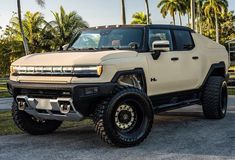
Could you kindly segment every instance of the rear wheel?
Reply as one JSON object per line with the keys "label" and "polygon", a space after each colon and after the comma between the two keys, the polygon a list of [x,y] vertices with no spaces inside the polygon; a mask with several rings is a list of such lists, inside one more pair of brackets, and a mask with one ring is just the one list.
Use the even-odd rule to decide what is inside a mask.
{"label": "rear wheel", "polygon": [[128,147],[137,145],[143,141],[148,135],[151,129],[153,121],[153,112],[151,103],[145,93],[138,89],[129,87],[124,87],[112,97],[104,101],[98,105],[95,111],[94,117],[95,129],[98,135],[100,135],[103,140],[108,143],[114,145],[121,147]]}
{"label": "rear wheel", "polygon": [[30,115],[24,111],[20,111],[17,106],[16,102],[13,102],[12,109],[12,113],[13,119],[18,128],[27,133],[34,135],[39,135],[48,134],[53,132],[57,129],[59,128],[62,123],[62,121],[52,120],[44,120],[38,119]]}
{"label": "rear wheel", "polygon": [[213,76],[211,77],[210,77],[205,86],[202,97],[202,101],[203,111],[206,118],[211,119],[221,119],[225,117],[226,116],[227,108],[227,103],[228,95],[227,88],[227,84],[224,78],[222,77],[217,76]]}

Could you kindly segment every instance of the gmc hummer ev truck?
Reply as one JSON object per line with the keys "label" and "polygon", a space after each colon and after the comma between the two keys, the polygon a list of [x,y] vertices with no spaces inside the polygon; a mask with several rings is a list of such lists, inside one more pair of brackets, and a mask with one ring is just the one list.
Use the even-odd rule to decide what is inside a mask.
{"label": "gmc hummer ev truck", "polygon": [[32,54],[19,59],[11,65],[11,74],[8,89],[14,98],[12,113],[15,124],[23,131],[33,135],[47,134],[54,131],[65,121],[80,121],[87,117],[93,119],[96,133],[109,144],[121,147],[128,147],[140,144],[150,133],[153,123],[154,114],[196,104],[202,105],[205,117],[211,119],[221,119],[225,117],[227,109],[227,87],[229,60],[229,55],[224,47],[186,27],[167,25],[118,25],[97,27],[82,30],[70,44],[64,47],[64,51],[53,53]]}

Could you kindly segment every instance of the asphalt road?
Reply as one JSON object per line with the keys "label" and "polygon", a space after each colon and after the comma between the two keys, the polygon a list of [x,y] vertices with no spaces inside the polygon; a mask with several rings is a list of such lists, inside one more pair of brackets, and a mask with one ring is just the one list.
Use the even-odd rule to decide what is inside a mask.
{"label": "asphalt road", "polygon": [[0,110],[9,110],[11,107],[13,99],[11,98],[0,98]]}
{"label": "asphalt road", "polygon": [[102,142],[98,136],[97,137],[91,125],[83,128],[77,128],[66,130],[61,130],[54,133],[54,134],[42,136],[30,136],[25,134],[21,135],[4,136],[0,136],[0,160],[81,160],[87,160],[91,159],[100,160],[111,160],[115,159],[126,160],[132,159],[139,160],[145,159],[150,160],[165,159],[180,160],[193,159],[191,160],[206,159],[210,160],[225,159],[235,159],[235,97],[229,97],[229,109],[227,117],[222,120],[208,120],[203,117],[200,106],[194,106],[187,108],[165,113],[161,115],[156,116],[151,134],[149,136],[142,144],[136,147],[122,149],[114,147],[111,147]]}

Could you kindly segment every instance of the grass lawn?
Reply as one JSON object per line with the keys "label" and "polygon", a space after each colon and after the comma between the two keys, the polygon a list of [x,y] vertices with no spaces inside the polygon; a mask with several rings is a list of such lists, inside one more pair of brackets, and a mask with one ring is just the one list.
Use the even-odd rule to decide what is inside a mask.
{"label": "grass lawn", "polygon": [[8,81],[5,79],[0,79],[0,83],[6,83]]}
{"label": "grass lawn", "polygon": [[[0,93],[0,98],[7,98],[7,97],[10,97],[10,94],[7,92],[7,88],[6,85],[2,85],[0,84],[0,92],[2,92],[3,91],[3,93]],[[1,82],[0,82],[1,83]]]}
{"label": "grass lawn", "polygon": [[8,98],[12,96],[7,92],[3,92],[5,93],[0,93],[0,98]]}
{"label": "grass lawn", "polygon": [[229,96],[230,95],[235,95],[235,89],[228,89]]}
{"label": "grass lawn", "polygon": [[[11,112],[9,111],[0,111],[0,136],[3,135],[21,134],[22,134],[22,131],[17,128],[14,123],[12,119]],[[92,121],[88,119],[86,119],[80,122],[64,122],[60,128],[61,129],[71,128],[80,127],[88,125],[92,125]]]}

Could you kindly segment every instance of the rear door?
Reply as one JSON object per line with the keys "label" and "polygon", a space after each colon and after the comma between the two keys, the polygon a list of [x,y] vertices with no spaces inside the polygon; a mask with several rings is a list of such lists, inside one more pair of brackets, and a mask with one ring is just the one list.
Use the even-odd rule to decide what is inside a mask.
{"label": "rear door", "polygon": [[180,91],[189,90],[195,89],[199,87],[200,80],[202,73],[201,74],[202,68],[201,59],[200,55],[201,55],[196,48],[192,35],[191,31],[185,30],[172,30],[175,44],[174,46],[174,50],[175,54],[177,54],[179,58],[180,70],[181,78],[179,83],[180,83],[178,90]]}

